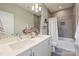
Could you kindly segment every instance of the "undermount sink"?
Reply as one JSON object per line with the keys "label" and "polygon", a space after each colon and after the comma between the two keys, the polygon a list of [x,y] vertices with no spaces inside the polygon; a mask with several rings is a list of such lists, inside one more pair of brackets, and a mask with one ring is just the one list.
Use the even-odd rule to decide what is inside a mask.
{"label": "undermount sink", "polygon": [[[36,36],[36,37],[31,39],[31,38],[26,37],[28,36],[21,36],[22,39],[19,39],[19,41],[15,43],[11,44],[8,45],[14,50],[20,49],[21,48],[25,46],[26,45],[27,46],[28,46],[33,43],[35,43],[35,41],[38,41],[36,40],[43,37],[40,35]],[[27,44],[28,44],[29,45],[27,45]]]}
{"label": "undermount sink", "polygon": [[8,45],[14,50],[15,50],[19,49],[23,47],[27,44],[31,44],[32,41],[30,40],[24,40],[19,42],[18,42]]}
{"label": "undermount sink", "polygon": [[[18,40],[16,40],[16,39],[20,39],[15,37],[8,37],[8,38],[5,38],[0,40],[0,44],[10,44],[10,43],[18,42]],[[16,38],[16,39],[15,38]]]}

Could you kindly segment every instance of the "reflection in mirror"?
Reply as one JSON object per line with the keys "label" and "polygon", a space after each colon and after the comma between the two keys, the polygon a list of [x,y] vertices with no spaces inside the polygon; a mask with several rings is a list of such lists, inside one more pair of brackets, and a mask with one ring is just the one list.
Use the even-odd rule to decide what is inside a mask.
{"label": "reflection in mirror", "polygon": [[[10,35],[14,35],[14,36],[18,35],[16,36],[25,35],[23,32],[23,30],[28,28],[28,29],[32,27],[32,31],[31,29],[32,32],[33,30],[36,34],[39,33],[40,29],[40,25],[41,13],[41,7],[40,6],[42,5],[39,4],[39,8],[40,12],[36,12],[32,10],[32,6],[34,6],[34,3],[28,3],[30,4],[26,3],[15,3],[11,4],[7,3],[4,3],[0,4],[0,24],[3,25],[0,29],[2,32],[3,30],[1,29],[4,29],[4,33]],[[34,31],[35,30],[33,29],[37,30],[38,31]],[[33,32],[32,34],[34,34]]]}

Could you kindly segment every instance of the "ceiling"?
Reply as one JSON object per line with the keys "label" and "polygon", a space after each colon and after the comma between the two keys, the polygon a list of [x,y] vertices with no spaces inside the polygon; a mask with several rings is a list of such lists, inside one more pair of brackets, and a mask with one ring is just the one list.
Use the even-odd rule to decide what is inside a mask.
{"label": "ceiling", "polygon": [[17,3],[15,4],[22,8],[32,13],[34,13],[34,14],[39,16],[40,14],[40,12],[36,13],[37,12],[32,11],[32,6],[35,4],[33,3]]}
{"label": "ceiling", "polygon": [[[43,3],[47,8],[50,12],[54,12],[62,9],[72,7],[73,5],[73,3]],[[32,5],[35,3],[16,3],[16,5],[17,5],[22,8],[23,8],[28,11],[33,13],[39,16],[41,14],[39,13],[33,12],[32,9]],[[59,8],[60,5],[62,8]]]}
{"label": "ceiling", "polygon": [[50,12],[54,12],[60,10],[74,6],[73,5],[73,3],[45,3],[44,5],[48,8]]}

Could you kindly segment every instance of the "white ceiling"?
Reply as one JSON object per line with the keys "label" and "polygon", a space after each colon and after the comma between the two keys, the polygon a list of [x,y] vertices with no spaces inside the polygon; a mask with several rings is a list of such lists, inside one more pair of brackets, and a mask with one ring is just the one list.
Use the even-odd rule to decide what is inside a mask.
{"label": "white ceiling", "polygon": [[15,4],[22,8],[26,10],[39,16],[40,14],[40,12],[36,13],[37,12],[32,11],[32,6],[35,4],[33,3],[17,3]]}
{"label": "white ceiling", "polygon": [[[68,8],[74,5],[71,3],[44,3],[44,5],[48,8],[50,12],[54,12],[65,8]],[[15,4],[22,8],[24,8],[24,9],[37,15],[40,15],[40,13],[33,12],[32,9],[32,5],[35,3],[17,3]],[[57,7],[61,6],[63,8],[60,9]]]}
{"label": "white ceiling", "polygon": [[[50,12],[54,12],[62,9],[72,7],[73,5],[73,3],[45,3],[44,5],[48,8]],[[60,5],[62,8],[59,8]]]}

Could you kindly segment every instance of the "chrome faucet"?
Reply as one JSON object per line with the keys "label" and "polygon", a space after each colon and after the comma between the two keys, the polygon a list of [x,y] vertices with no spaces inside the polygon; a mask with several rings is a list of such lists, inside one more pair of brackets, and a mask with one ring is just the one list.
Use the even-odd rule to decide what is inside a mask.
{"label": "chrome faucet", "polygon": [[22,38],[20,34],[18,35],[21,40],[22,40]]}
{"label": "chrome faucet", "polygon": [[16,37],[17,36],[22,40],[21,34],[16,33]]}

